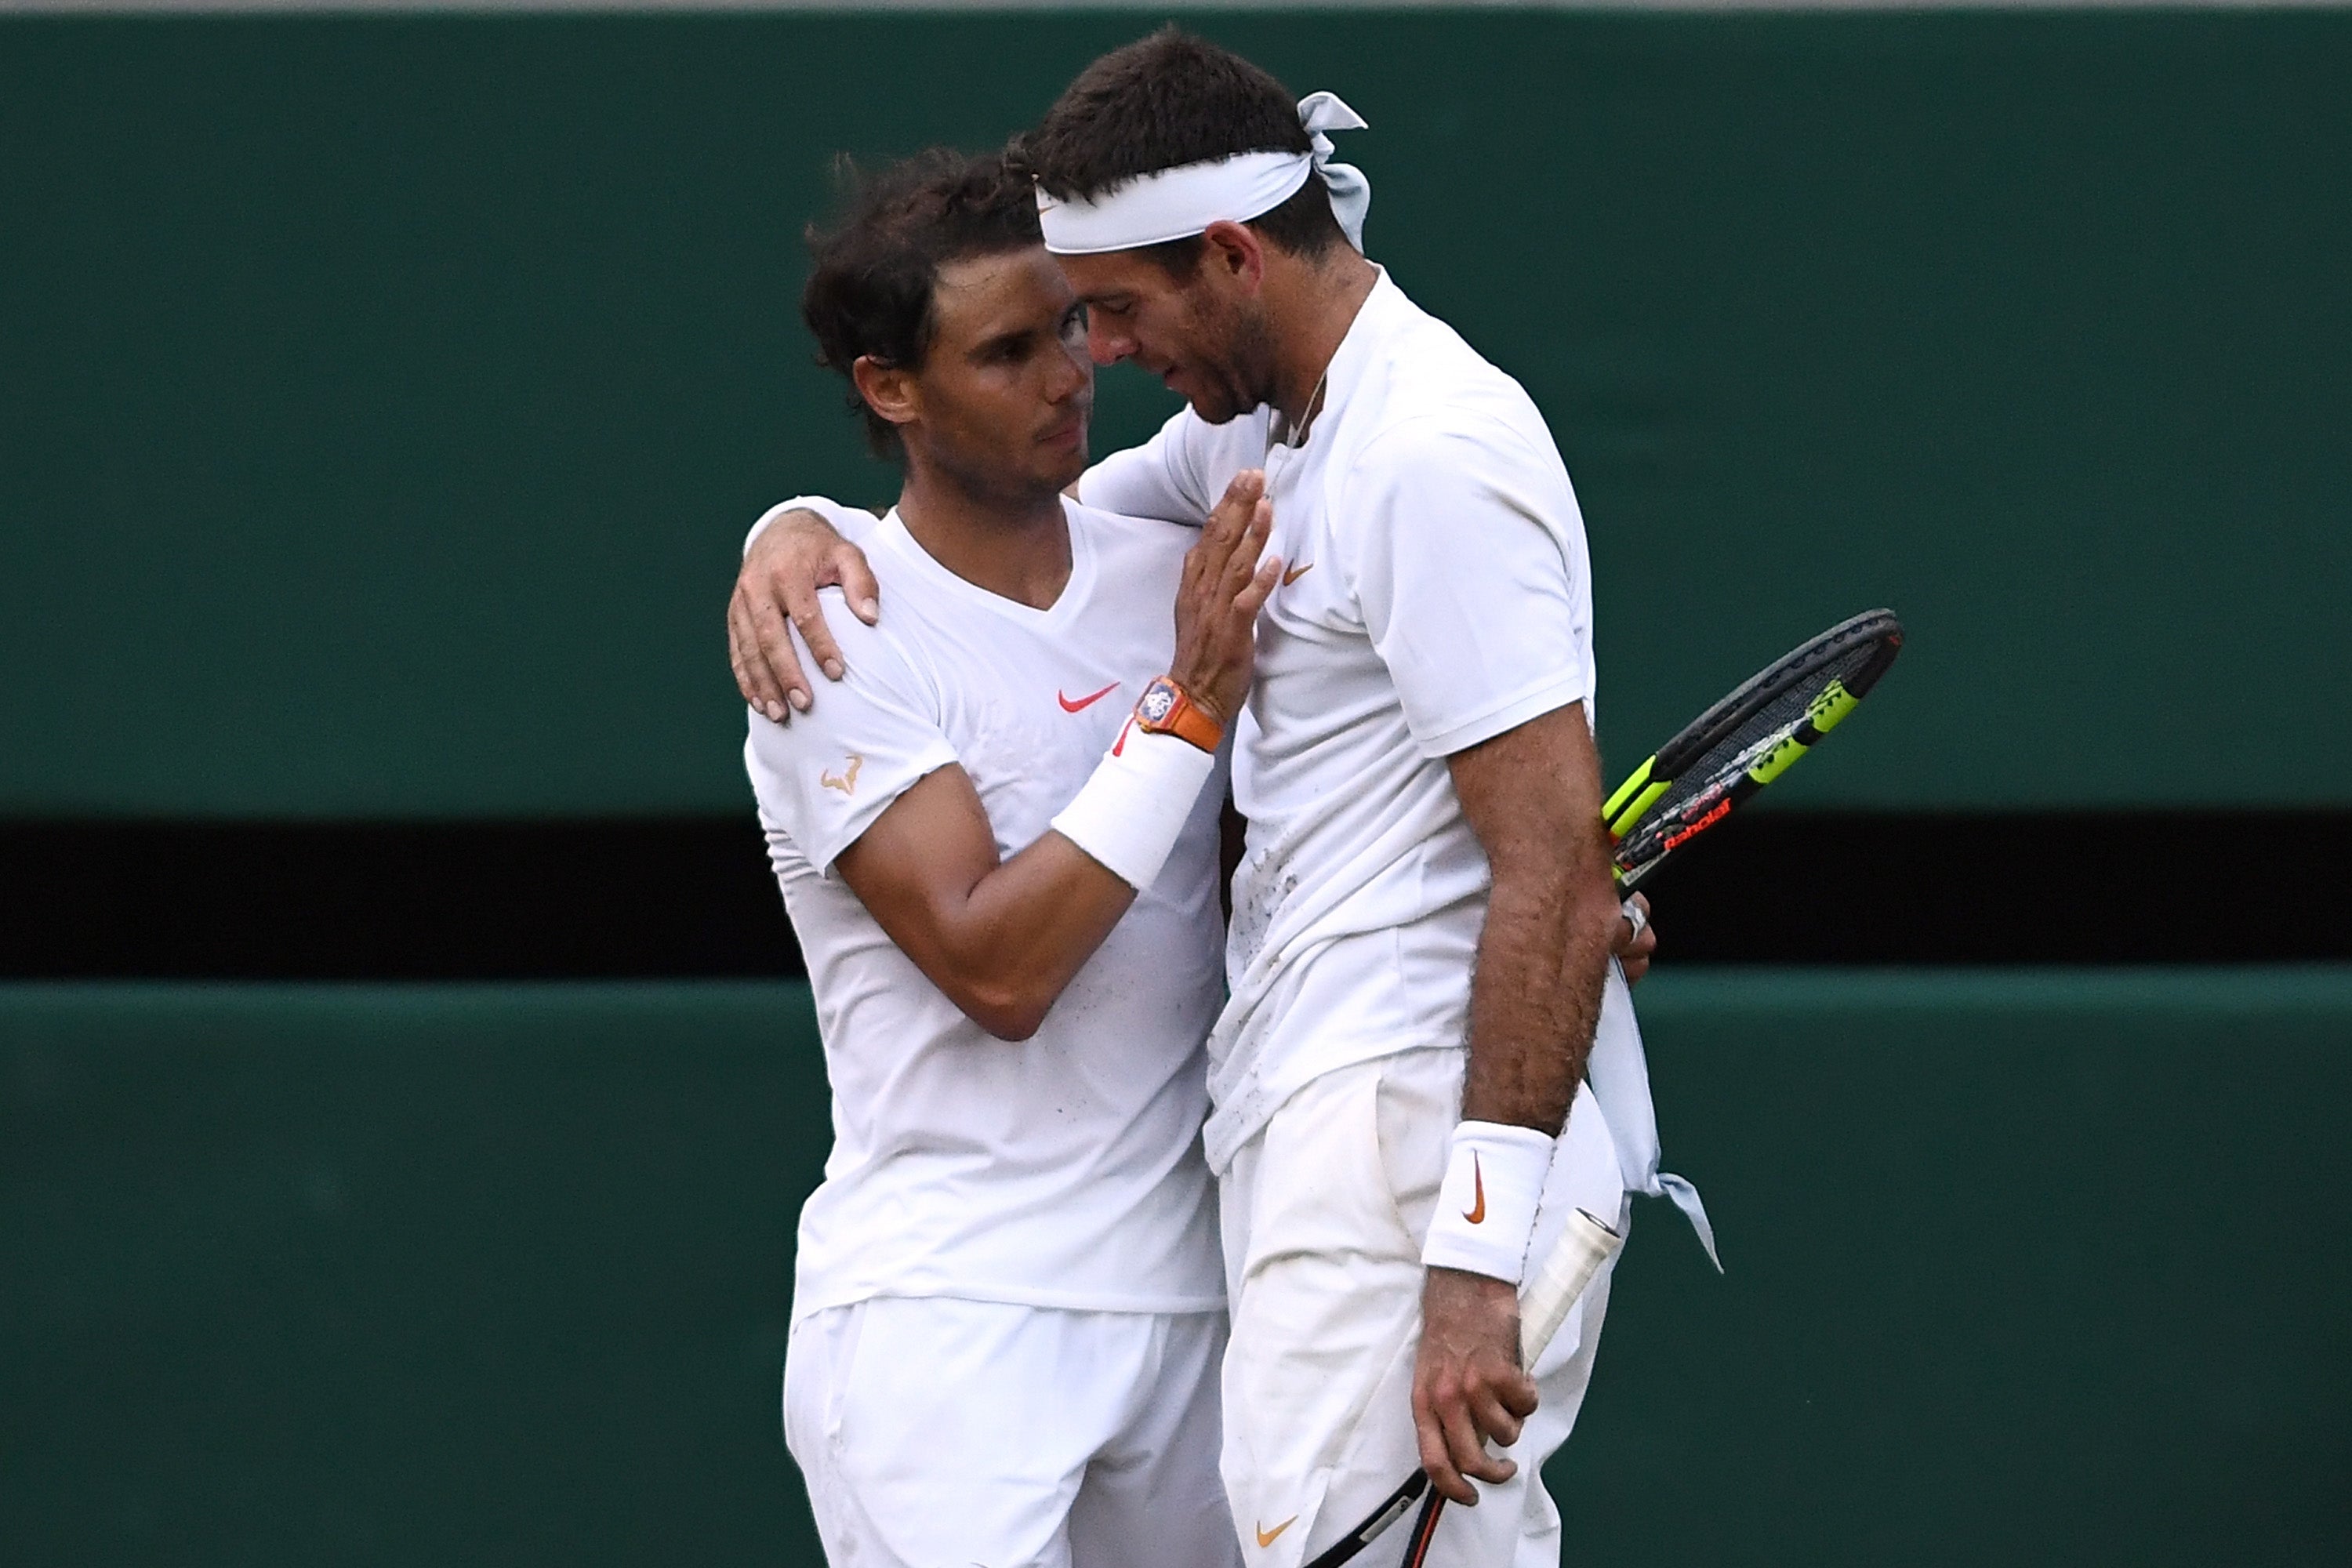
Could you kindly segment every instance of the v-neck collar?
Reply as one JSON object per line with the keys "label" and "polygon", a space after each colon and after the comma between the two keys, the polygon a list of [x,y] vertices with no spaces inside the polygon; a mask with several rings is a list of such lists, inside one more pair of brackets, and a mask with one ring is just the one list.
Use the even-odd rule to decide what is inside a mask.
{"label": "v-neck collar", "polygon": [[933,557],[909,531],[895,505],[884,518],[875,536],[916,572],[949,594],[1020,623],[1041,629],[1055,627],[1066,622],[1091,595],[1096,577],[1096,556],[1090,531],[1082,525],[1067,498],[1063,498],[1063,514],[1071,552],[1071,574],[1052,605],[1041,609],[989,590],[961,576]]}
{"label": "v-neck collar", "polygon": [[1370,353],[1371,342],[1385,333],[1384,320],[1392,303],[1403,297],[1384,268],[1375,263],[1376,279],[1328,362],[1313,395],[1304,422],[1294,430],[1277,409],[1270,411],[1267,447],[1302,450],[1336,405],[1342,404],[1360,372],[1360,362]]}

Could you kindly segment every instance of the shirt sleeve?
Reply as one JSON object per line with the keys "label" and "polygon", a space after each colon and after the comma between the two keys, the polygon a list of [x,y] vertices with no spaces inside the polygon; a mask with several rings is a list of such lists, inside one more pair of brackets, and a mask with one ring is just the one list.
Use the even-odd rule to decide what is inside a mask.
{"label": "shirt sleeve", "polygon": [[1188,409],[1180,409],[1143,445],[1113,453],[1087,469],[1078,482],[1077,499],[1085,505],[1103,511],[1196,526],[1203,524],[1213,505],[1201,466],[1195,428],[1202,424]]}
{"label": "shirt sleeve", "polygon": [[849,616],[836,589],[827,589],[828,620],[837,630],[848,672],[841,681],[824,686],[811,710],[781,725],[751,710],[745,761],[761,811],[772,825],[782,831],[820,874],[829,875],[833,862],[906,791],[928,773],[960,760],[939,724],[935,696],[885,632]]}
{"label": "shirt sleeve", "polygon": [[863,546],[867,533],[877,522],[876,514],[858,508],[845,506],[824,496],[805,495],[790,498],[769,508],[749,529],[741,548],[745,555],[772,523],[790,510],[805,510],[820,515],[844,538]]}
{"label": "shirt sleeve", "polygon": [[1358,545],[1350,563],[1368,633],[1396,685],[1408,726],[1424,757],[1442,758],[1592,694],[1589,572],[1580,513],[1557,452],[1501,424],[1479,419],[1431,417],[1408,422],[1381,437],[1349,484],[1348,514]]}

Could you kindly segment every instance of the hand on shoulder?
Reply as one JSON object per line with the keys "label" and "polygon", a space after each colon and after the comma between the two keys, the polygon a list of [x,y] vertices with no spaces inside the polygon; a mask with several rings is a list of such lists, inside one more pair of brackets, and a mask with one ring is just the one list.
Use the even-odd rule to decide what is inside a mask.
{"label": "hand on shoulder", "polygon": [[[879,618],[879,588],[864,552],[817,509],[788,504],[779,516],[772,509],[748,543],[727,611],[730,658],[739,689],[751,706],[777,723],[787,723],[793,711],[808,711],[816,698],[791,635],[796,627],[812,658],[830,680],[840,680],[847,668],[841,648],[819,599],[819,589],[839,587],[848,609],[870,626]],[[801,498],[841,512],[819,498]]]}

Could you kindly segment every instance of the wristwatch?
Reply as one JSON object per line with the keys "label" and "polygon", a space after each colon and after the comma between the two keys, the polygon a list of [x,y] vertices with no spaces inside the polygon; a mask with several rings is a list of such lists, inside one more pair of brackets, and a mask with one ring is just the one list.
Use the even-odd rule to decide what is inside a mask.
{"label": "wristwatch", "polygon": [[1138,727],[1147,732],[1171,734],[1204,751],[1214,753],[1223,739],[1223,723],[1201,708],[1170,676],[1155,679],[1145,689],[1133,712]]}

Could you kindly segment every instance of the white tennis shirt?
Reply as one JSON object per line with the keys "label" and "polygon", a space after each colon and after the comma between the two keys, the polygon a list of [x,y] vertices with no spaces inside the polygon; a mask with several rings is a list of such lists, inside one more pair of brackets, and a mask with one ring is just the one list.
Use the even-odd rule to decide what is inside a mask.
{"label": "white tennis shirt", "polygon": [[1074,569],[1055,605],[1041,612],[958,578],[922,550],[895,513],[861,536],[888,609],[879,627],[866,627],[831,593],[826,609],[849,672],[786,727],[753,713],[745,753],[779,880],[810,972],[831,1085],[835,1148],[799,1222],[794,1316],[876,1296],[943,1296],[1082,1310],[1172,1312],[1222,1310],[1223,1292],[1210,1182],[1199,1148],[1207,1096],[1202,1043],[1221,1003],[1223,923],[1216,887],[1223,768],[1203,791],[1173,855],[1025,1043],[998,1041],[971,1022],[898,951],[831,865],[903,791],[938,767],[960,763],[973,781],[1003,858],[1031,845],[1089,778],[1145,684],[1168,669],[1173,650],[1172,595],[1192,531],[1066,505]]}
{"label": "white tennis shirt", "polygon": [[[1595,686],[1590,569],[1582,521],[1570,479],[1539,412],[1522,388],[1404,295],[1383,271],[1328,368],[1324,405],[1297,446],[1276,439],[1270,409],[1213,426],[1183,409],[1144,446],[1107,458],[1081,479],[1088,503],[1138,515],[1200,521],[1239,468],[1265,467],[1285,575],[1261,624],[1256,680],[1238,732],[1234,793],[1249,827],[1226,962],[1231,994],[1210,1042],[1213,1111],[1205,1134],[1210,1164],[1220,1172],[1284,1100],[1318,1075],[1402,1049],[1466,1044],[1472,973],[1491,883],[1486,858],[1464,816],[1444,757],[1570,703],[1591,704]],[[1630,1002],[1612,966],[1593,1079],[1633,1191],[1657,1192],[1654,1124]],[[1601,1091],[1606,1060],[1639,1106]]]}

